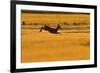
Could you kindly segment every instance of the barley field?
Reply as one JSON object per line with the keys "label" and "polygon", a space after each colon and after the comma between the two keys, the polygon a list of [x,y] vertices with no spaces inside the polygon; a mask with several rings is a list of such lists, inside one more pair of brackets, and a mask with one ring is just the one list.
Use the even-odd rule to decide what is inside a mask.
{"label": "barley field", "polygon": [[[22,60],[21,58],[22,63],[39,62],[63,61],[80,60],[86,60],[90,59],[90,35],[89,28],[90,30],[89,19],[89,14],[65,14],[65,16],[60,14],[56,15],[55,14],[50,15],[40,14],[41,15],[34,13],[22,13],[22,20],[21,39],[21,43],[22,49],[21,47],[21,52]],[[64,23],[59,25],[63,28],[57,32],[61,33],[59,34],[53,34],[47,31],[43,30],[41,31],[43,32],[38,32],[40,31],[40,27],[44,24],[46,24],[51,27],[56,28],[56,24],[60,23]],[[65,19],[62,19],[60,20],[59,16]],[[65,20],[66,17],[68,21]],[[48,20],[46,20],[47,18],[48,16]],[[57,17],[56,18],[56,19],[53,18]],[[82,21],[83,19],[83,23]],[[66,21],[66,23],[64,22]],[[69,17],[71,18],[68,18]],[[23,22],[24,21],[26,22]]]}
{"label": "barley field", "polygon": [[70,60],[84,60],[89,59],[90,54],[89,50],[90,51],[89,43],[88,39],[89,41],[89,34],[87,33],[63,33],[55,35],[56,34],[51,34],[47,32],[32,31],[32,30],[30,31],[23,31],[22,36],[23,40],[22,38],[22,62],[34,62],[49,61],[58,61],[63,60],[61,61]]}

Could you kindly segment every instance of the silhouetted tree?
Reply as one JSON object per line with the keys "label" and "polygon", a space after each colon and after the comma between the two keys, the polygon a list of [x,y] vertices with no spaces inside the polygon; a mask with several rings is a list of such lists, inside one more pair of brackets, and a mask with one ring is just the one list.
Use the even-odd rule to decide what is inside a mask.
{"label": "silhouetted tree", "polygon": [[25,25],[25,22],[23,20],[22,25]]}
{"label": "silhouetted tree", "polygon": [[38,23],[34,23],[34,25],[38,25]]}

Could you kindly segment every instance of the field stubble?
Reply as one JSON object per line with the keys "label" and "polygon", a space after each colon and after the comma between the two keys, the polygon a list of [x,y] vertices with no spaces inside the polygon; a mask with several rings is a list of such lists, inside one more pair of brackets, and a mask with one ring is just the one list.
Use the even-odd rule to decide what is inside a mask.
{"label": "field stubble", "polygon": [[64,33],[62,32],[66,32],[62,30],[61,32],[60,30],[61,34],[52,34],[46,31],[39,32],[39,30],[22,30],[22,41],[21,39],[22,45],[22,63],[33,62],[40,62],[55,61],[61,61],[76,60],[86,60],[90,58],[90,34],[88,33]]}

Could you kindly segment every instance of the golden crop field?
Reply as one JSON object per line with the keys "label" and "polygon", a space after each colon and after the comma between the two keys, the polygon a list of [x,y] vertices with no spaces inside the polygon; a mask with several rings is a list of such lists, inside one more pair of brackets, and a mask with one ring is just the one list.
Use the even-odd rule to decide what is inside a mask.
{"label": "golden crop field", "polygon": [[[90,21],[90,15],[88,14],[69,13],[71,14],[67,13],[53,13],[55,14],[51,13],[51,14],[47,12],[48,13],[37,13],[33,11],[33,12],[30,13],[26,12],[22,12],[21,21],[21,27],[22,25],[21,34],[22,34],[21,37],[22,52],[21,56],[22,60],[21,59],[22,63],[37,62],[61,61],[78,60],[85,60],[90,59],[90,32],[89,34],[90,27],[89,29]],[[59,34],[54,34],[44,30],[41,31],[43,32],[39,32],[41,27],[43,26],[43,24],[47,25],[51,27],[56,28],[57,24],[60,24],[61,28],[61,29],[57,30],[61,33]],[[24,24],[23,22],[24,20]]]}

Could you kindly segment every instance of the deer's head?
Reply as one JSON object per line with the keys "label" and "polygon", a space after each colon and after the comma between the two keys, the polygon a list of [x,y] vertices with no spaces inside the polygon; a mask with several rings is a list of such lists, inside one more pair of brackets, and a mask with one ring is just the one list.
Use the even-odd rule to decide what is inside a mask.
{"label": "deer's head", "polygon": [[57,29],[61,29],[61,27],[58,23],[57,28]]}

